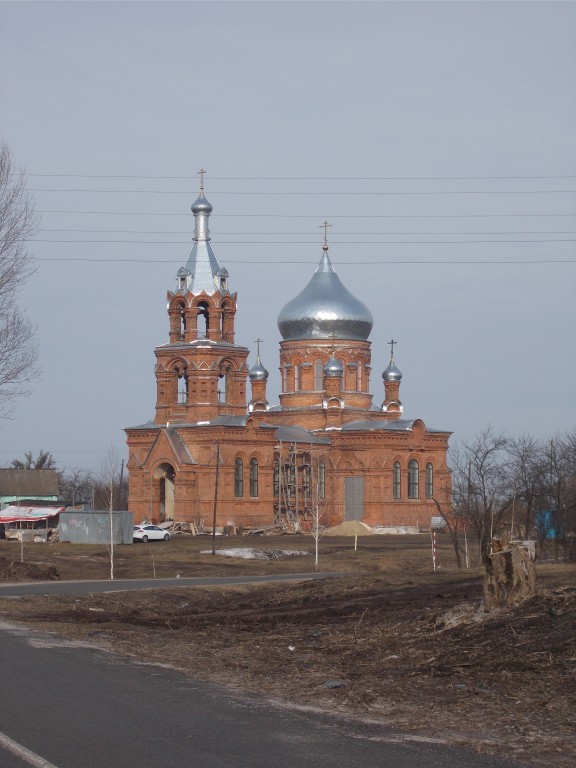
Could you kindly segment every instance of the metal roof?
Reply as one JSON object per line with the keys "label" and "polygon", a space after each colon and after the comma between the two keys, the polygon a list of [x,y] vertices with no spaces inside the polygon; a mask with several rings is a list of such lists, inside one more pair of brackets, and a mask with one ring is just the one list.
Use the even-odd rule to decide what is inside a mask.
{"label": "metal roof", "polygon": [[17,496],[23,498],[31,496],[58,496],[58,485],[57,470],[53,469],[16,469],[8,468],[6,469],[0,469],[0,496]]}
{"label": "metal roof", "polygon": [[[417,420],[398,419],[396,420],[387,420],[379,421],[361,420],[348,422],[342,426],[341,431],[412,431],[414,425]],[[452,434],[447,430],[443,430],[426,427],[427,433],[439,433]]]}
{"label": "metal roof", "polygon": [[[192,211],[195,218],[194,242],[185,266],[185,271],[189,273],[190,280],[186,288],[196,295],[204,291],[209,295],[214,294],[219,288],[218,273],[223,273],[210,244],[209,221],[212,206],[205,197],[202,189],[199,196],[192,206]],[[184,274],[180,268],[179,273]]]}
{"label": "metal roof", "polygon": [[297,426],[281,426],[269,424],[261,424],[259,428],[266,429],[274,429],[276,440],[284,442],[292,442],[312,444],[330,444],[330,440],[326,438],[321,438],[305,429]]}
{"label": "metal roof", "polygon": [[336,273],[325,248],[324,253],[316,270],[306,287],[293,299],[286,304],[278,316],[278,327],[284,340],[323,339],[344,339],[367,340],[372,329],[373,321],[371,313],[363,303],[347,290]]}

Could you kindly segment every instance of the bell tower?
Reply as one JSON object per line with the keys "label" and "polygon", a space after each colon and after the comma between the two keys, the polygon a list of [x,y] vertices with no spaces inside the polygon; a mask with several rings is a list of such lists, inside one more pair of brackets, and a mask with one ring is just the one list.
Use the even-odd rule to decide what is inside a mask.
{"label": "bell tower", "polygon": [[204,194],[204,170],[200,170],[200,194],[191,207],[195,220],[193,244],[186,264],[177,271],[175,290],[167,292],[167,308],[169,320],[168,343],[158,346],[155,351],[157,361],[155,370],[157,385],[155,424],[190,423],[212,420],[222,415],[246,415],[246,390],[248,349],[234,344],[235,332],[234,325],[237,306],[236,294],[230,292],[228,285],[228,272],[220,266],[210,244],[209,219],[213,209]]}

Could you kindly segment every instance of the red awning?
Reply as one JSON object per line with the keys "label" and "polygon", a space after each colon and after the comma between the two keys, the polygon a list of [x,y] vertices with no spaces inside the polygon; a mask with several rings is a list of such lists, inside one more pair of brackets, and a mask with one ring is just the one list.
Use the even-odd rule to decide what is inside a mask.
{"label": "red awning", "polygon": [[27,522],[45,521],[56,516],[66,508],[62,507],[30,507],[11,505],[0,511],[0,523]]}

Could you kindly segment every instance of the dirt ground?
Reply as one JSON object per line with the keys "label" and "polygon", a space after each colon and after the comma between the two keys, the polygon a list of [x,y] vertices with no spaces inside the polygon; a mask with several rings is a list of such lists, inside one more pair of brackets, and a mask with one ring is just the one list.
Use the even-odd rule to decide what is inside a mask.
{"label": "dirt ground", "polygon": [[[165,589],[84,596],[0,598],[0,613],[5,620],[23,622],[142,660],[169,664],[193,675],[311,707],[336,710],[388,723],[393,730],[469,746],[480,751],[514,759],[522,766],[574,766],[576,756],[576,565],[538,563],[538,594],[516,607],[488,614],[481,610],[482,570],[455,570],[448,540],[440,538],[437,559],[440,569],[433,574],[428,536],[373,536],[360,538],[356,552],[353,539],[324,539],[321,543],[320,569],[347,573],[346,577],[284,585],[233,588]],[[313,572],[312,556],[253,561],[201,554],[212,546],[209,539],[182,537],[171,542],[118,548],[114,574],[119,578],[214,575],[234,575]],[[0,580],[108,578],[110,561],[104,548],[64,544],[28,544],[23,564],[18,543],[0,542]],[[313,551],[313,541],[302,537],[217,539],[218,548],[254,547]]]}

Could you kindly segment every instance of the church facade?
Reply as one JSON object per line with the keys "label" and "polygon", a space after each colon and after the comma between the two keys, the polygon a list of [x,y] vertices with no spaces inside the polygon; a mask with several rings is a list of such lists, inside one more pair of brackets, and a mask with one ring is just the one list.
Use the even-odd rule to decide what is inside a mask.
{"label": "church facade", "polygon": [[221,267],[210,244],[209,220],[213,209],[202,191],[191,208],[196,221],[192,248],[186,264],[177,271],[175,289],[168,292],[168,341],[155,349],[156,405],[154,420],[126,429],[129,458],[129,508],[137,520],[203,521],[210,527],[214,518],[218,527],[250,528],[278,524],[289,530],[307,530],[315,519],[328,526],[347,520],[361,520],[370,525],[430,527],[430,518],[437,515],[436,501],[446,510],[450,509],[451,486],[447,455],[450,432],[428,428],[421,419],[405,419],[400,398],[401,373],[394,360],[393,345],[390,361],[382,375],[383,384],[380,405],[370,392],[372,316],[368,308],[343,285],[330,261],[326,236],[319,265],[304,289],[284,306],[279,315],[281,391],[278,404],[271,405],[267,398],[268,375],[257,349],[255,365],[248,365],[249,349],[235,339],[236,294],[230,291],[228,272]]}

